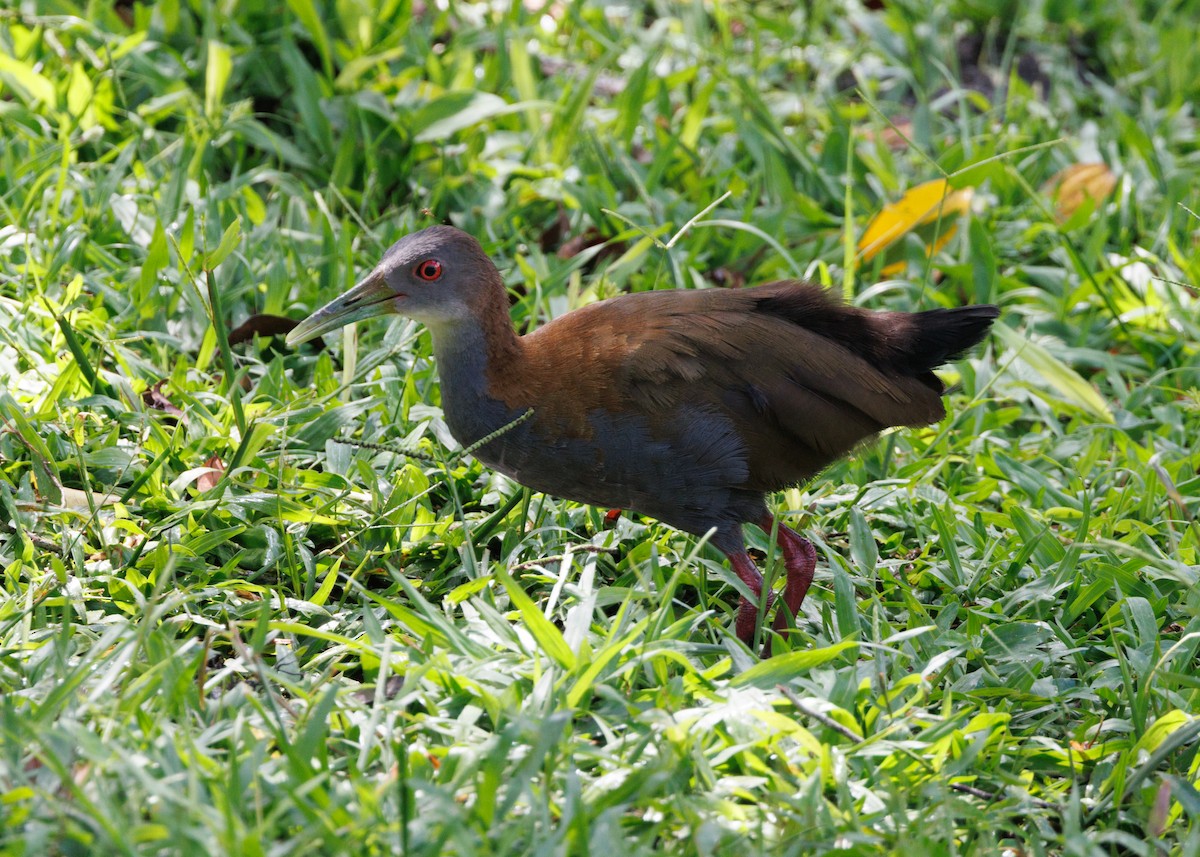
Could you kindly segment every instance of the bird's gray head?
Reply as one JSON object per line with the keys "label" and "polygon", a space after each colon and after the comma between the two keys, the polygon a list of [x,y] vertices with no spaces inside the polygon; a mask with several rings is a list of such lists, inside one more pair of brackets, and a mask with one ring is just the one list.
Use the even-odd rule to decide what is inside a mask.
{"label": "bird's gray head", "polygon": [[352,289],[318,310],[298,325],[287,337],[289,344],[297,344],[349,323],[380,315],[398,313],[435,327],[477,317],[503,287],[498,272],[477,241],[469,234],[450,226],[433,226],[405,236],[388,249],[375,269]]}

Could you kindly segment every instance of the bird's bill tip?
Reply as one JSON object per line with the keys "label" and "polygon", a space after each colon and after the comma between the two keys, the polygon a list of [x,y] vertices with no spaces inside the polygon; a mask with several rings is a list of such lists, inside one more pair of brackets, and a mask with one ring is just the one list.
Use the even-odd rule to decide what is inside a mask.
{"label": "bird's bill tip", "polygon": [[375,272],[347,292],[331,301],[310,315],[289,332],[286,339],[287,345],[294,346],[351,323],[394,311],[393,300],[397,296],[387,285],[383,277]]}

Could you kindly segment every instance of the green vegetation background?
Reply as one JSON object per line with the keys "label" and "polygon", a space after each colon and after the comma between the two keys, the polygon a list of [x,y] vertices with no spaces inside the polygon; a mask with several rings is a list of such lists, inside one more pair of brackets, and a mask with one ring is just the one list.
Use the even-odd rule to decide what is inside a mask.
{"label": "green vegetation background", "polygon": [[[1200,646],[1200,363],[1198,359],[1200,10],[1196,2],[890,3],[550,2],[71,2],[50,0],[0,8],[0,848],[4,854],[413,854],[1200,854],[1197,651]],[[820,548],[820,573],[789,652],[759,663],[729,631],[736,595],[729,570],[697,540],[647,521],[530,495],[455,453],[442,425],[426,337],[402,318],[332,337],[324,351],[229,335],[256,313],[299,318],[347,286],[401,233],[445,218],[479,236],[505,273],[521,328],[622,289],[711,287],[810,275],[866,306],[912,309],[987,300],[1005,310],[990,344],[946,373],[957,384],[944,425],[890,435],[777,504]],[[853,252],[869,216],[916,184],[943,177],[975,191],[970,212],[937,225],[954,236],[929,260],[915,235],[891,249],[895,278]],[[1104,161],[1117,185],[1063,221],[1041,186],[1061,168]],[[339,443],[344,438],[422,447],[434,463]],[[761,561],[777,575],[775,558],[755,531]]]}

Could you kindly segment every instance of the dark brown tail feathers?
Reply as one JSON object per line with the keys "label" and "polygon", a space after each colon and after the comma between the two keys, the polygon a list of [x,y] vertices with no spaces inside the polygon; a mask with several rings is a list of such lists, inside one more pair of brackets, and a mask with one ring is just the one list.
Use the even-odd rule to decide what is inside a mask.
{"label": "dark brown tail feathers", "polygon": [[756,288],[759,311],[777,315],[840,344],[871,362],[880,369],[918,378],[940,392],[941,386],[930,373],[932,369],[956,358],[983,339],[999,312],[996,306],[979,305],[914,313],[896,312],[875,312],[845,305],[835,293],[813,284],[785,281]]}
{"label": "dark brown tail feathers", "polygon": [[958,358],[968,349],[982,340],[999,314],[999,308],[989,305],[976,305],[965,307],[924,311],[911,316],[910,344],[906,351],[907,368],[913,374],[928,371]]}

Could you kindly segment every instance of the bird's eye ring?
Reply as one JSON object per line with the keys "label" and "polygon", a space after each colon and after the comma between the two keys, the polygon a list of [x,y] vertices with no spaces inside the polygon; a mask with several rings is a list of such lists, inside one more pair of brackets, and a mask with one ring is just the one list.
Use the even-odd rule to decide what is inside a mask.
{"label": "bird's eye ring", "polygon": [[427,259],[417,264],[414,270],[414,275],[423,280],[432,282],[440,278],[443,272],[443,267],[440,261],[433,259]]}

